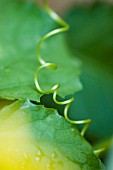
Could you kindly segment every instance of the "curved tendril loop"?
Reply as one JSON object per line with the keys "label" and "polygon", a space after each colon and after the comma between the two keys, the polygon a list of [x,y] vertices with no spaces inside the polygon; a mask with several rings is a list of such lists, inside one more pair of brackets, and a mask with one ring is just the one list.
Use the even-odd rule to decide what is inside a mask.
{"label": "curved tendril loop", "polygon": [[38,91],[42,94],[47,94],[52,93],[61,85],[58,84],[54,85],[51,89],[47,91],[43,91],[40,86],[37,78],[40,70],[44,69],[45,68],[52,69],[56,69],[57,67],[57,65],[52,63],[46,63],[42,65],[36,70],[34,77],[36,87]]}
{"label": "curved tendril loop", "polygon": [[38,91],[42,94],[48,94],[53,93],[53,99],[56,104],[61,105],[66,105],[64,111],[64,116],[66,120],[73,124],[86,124],[82,130],[81,133],[82,137],[84,135],[91,122],[91,120],[90,119],[84,120],[76,121],[69,119],[68,115],[68,111],[71,104],[74,100],[74,98],[68,99],[70,100],[63,101],[61,102],[57,100],[58,88],[59,90],[60,84],[58,84],[54,85],[51,89],[46,91],[42,90],[39,84],[38,79],[39,71],[40,71],[45,68],[52,69],[52,70],[57,69],[57,65],[52,63],[48,63],[43,59],[42,58],[40,54],[40,49],[43,42],[50,37],[59,33],[67,31],[69,29],[69,25],[63,20],[48,6],[47,1],[48,0],[43,0],[43,3],[45,8],[47,12],[50,16],[54,20],[60,25],[62,26],[62,27],[51,31],[41,38],[38,44],[37,49],[37,57],[41,65],[36,71],[34,76],[35,82],[36,87]]}
{"label": "curved tendril loop", "polygon": [[43,37],[41,38],[38,44],[37,49],[37,56],[39,61],[42,65],[46,63],[46,61],[45,61],[41,58],[40,51],[41,44],[47,39],[50,37],[59,33],[67,31],[69,29],[69,25],[64,21],[50,8],[47,3],[47,0],[43,0],[43,3],[45,8],[47,12],[50,16],[52,18],[59,24],[63,27],[54,30],[48,33]]}

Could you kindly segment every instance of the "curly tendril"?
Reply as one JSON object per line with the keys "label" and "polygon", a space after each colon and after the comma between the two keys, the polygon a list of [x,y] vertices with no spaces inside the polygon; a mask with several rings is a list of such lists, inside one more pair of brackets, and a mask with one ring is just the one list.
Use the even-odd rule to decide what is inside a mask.
{"label": "curly tendril", "polygon": [[44,7],[47,12],[53,20],[55,20],[60,26],[61,24],[61,28],[56,29],[51,31],[41,38],[38,44],[37,49],[37,56],[39,63],[40,61],[41,66],[38,67],[35,73],[34,80],[35,78],[35,84],[37,89],[39,93],[44,94],[48,94],[53,93],[53,99],[56,104],[61,105],[66,105],[64,111],[64,116],[66,120],[72,124],[86,124],[83,128],[81,132],[81,134],[83,137],[85,133],[91,122],[91,119],[76,121],[69,119],[68,115],[68,111],[71,104],[74,100],[74,98],[68,99],[70,100],[63,101],[61,102],[57,100],[57,96],[59,88],[60,88],[60,84],[57,84],[55,85],[50,89],[46,91],[42,90],[39,84],[38,77],[40,71],[45,68],[52,69],[52,70],[57,69],[57,65],[53,63],[48,63],[43,59],[42,58],[40,54],[40,49],[43,42],[50,37],[59,33],[61,33],[67,31],[69,29],[69,25],[56,14],[48,5],[46,0],[43,0]]}

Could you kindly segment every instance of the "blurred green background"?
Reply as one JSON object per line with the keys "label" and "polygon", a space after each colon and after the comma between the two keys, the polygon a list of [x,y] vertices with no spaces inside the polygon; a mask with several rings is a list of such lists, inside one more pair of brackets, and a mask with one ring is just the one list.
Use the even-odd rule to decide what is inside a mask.
{"label": "blurred green background", "polygon": [[66,40],[70,50],[72,54],[78,57],[82,62],[82,68],[81,81],[83,85],[83,90],[74,95],[75,99],[76,99],[71,106],[70,111],[70,117],[73,119],[83,119],[90,118],[92,119],[92,123],[88,129],[86,137],[95,145],[100,146],[104,146],[109,149],[113,133],[113,5],[96,1],[95,3],[84,5],[76,5],[65,17],[67,21],[70,25],[70,29],[66,36]]}
{"label": "blurred green background", "polygon": [[[76,101],[72,105],[70,112],[70,116],[73,118],[77,118],[79,119],[83,118],[88,117],[92,118],[92,124],[89,129],[89,132],[91,132],[99,139],[103,139],[112,135],[113,129],[113,122],[112,124],[113,116],[113,6],[96,2],[96,3],[88,5],[77,6],[70,11],[70,12],[66,17],[66,19],[70,25],[70,30],[67,34],[66,40],[70,50],[76,56],[81,59],[82,63],[82,68],[81,80],[83,84],[83,91],[82,91],[75,95]],[[75,114],[71,113],[75,110]]]}

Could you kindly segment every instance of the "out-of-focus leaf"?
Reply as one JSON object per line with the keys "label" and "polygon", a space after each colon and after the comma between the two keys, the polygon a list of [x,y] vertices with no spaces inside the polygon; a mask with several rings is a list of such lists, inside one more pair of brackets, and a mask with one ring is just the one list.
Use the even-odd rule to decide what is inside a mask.
{"label": "out-of-focus leaf", "polygon": [[97,170],[103,170],[104,168],[97,156],[93,153],[93,149],[87,141],[80,134],[76,127],[69,123],[53,109],[47,109],[42,106],[38,106],[31,103],[27,100],[28,101],[18,101],[0,111],[0,169],[5,170],[6,166],[10,170],[19,169],[19,170],[42,169],[44,170],[47,169],[47,164],[50,163],[50,170],[53,170],[52,166],[56,170],[69,170],[67,169],[74,170],[88,170],[88,169],[92,170],[96,169]]}
{"label": "out-of-focus leaf", "polygon": [[70,112],[70,117],[74,119],[81,119],[90,118],[92,119],[92,123],[89,129],[89,131],[93,139],[103,139],[112,135],[113,131],[113,122],[112,124],[113,116],[113,6],[105,4],[97,3],[91,5],[75,7],[70,13],[67,17],[67,19],[71,26],[70,32],[67,35],[68,45],[70,46],[70,50],[75,54],[79,55],[83,62],[83,67],[81,79],[84,87],[83,91],[75,95],[76,100],[72,105]]}
{"label": "out-of-focus leaf", "polygon": [[113,19],[112,21],[113,15],[113,6],[112,6],[105,4],[99,3],[95,3],[90,5],[85,6],[81,6],[75,7],[76,8],[72,11],[71,11],[67,19],[71,26],[71,28],[69,34],[67,35],[68,41],[71,47],[74,51],[76,51],[84,56],[89,57],[89,60],[93,58],[93,59],[97,61],[101,68],[102,65],[107,67],[113,70]]}
{"label": "out-of-focus leaf", "polygon": [[[0,83],[0,97],[7,99],[29,99],[35,101],[39,101],[41,95],[37,91],[35,87],[34,80],[34,74],[36,70],[39,65],[39,63],[36,57],[36,47],[39,39],[53,28],[53,21],[43,12],[35,5],[30,3],[26,3],[19,0],[1,0],[0,4],[1,8],[0,13],[1,20],[0,27]],[[81,89],[81,84],[79,80],[79,69],[80,63],[77,59],[75,60],[69,53],[63,37],[61,36],[51,38],[44,43],[43,43],[41,51],[43,57],[49,62],[53,62],[58,65],[58,69],[54,71],[49,71],[45,69],[45,70],[40,73],[39,80],[42,88],[46,90],[50,89],[52,85],[56,83],[60,83],[61,87],[58,93],[62,96],[75,92]]]}

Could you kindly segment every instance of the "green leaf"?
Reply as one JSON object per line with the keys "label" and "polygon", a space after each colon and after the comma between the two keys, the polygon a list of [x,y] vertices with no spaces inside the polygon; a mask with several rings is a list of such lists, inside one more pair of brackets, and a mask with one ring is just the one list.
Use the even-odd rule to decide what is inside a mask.
{"label": "green leaf", "polygon": [[113,59],[113,6],[108,5],[100,3],[95,3],[97,4],[93,4],[86,6],[79,6],[74,8],[67,17],[67,19],[71,26],[71,30],[67,35],[68,45],[70,46],[70,50],[76,55],[77,54],[83,63],[81,80],[85,89],[82,92],[75,94],[76,101],[72,105],[70,111],[70,117],[74,119],[81,119],[92,118],[92,123],[89,128],[90,140],[94,139],[93,142],[105,139],[111,137],[113,133],[113,122],[112,124],[113,116]]}
{"label": "green leaf", "polygon": [[[36,170],[39,165],[41,169],[45,169],[48,162],[51,166],[50,170],[53,170],[52,167],[56,170],[60,169],[61,170],[65,169],[66,170],[70,169],[71,170],[99,170],[104,169],[103,165],[98,158],[93,152],[93,148],[90,145],[80,134],[76,127],[67,122],[63,117],[58,114],[56,110],[44,108],[43,106],[38,106],[33,104],[28,100],[26,101],[18,101],[6,107],[0,111],[0,151],[1,149],[0,156],[0,169],[4,170],[4,167],[9,165],[12,170],[15,168],[21,170],[23,164],[24,170],[29,170],[29,168]],[[5,162],[5,164],[2,163]],[[40,155],[39,153],[40,150]],[[41,163],[40,161],[41,158]]]}
{"label": "green leaf", "polygon": [[[47,33],[53,28],[54,22],[43,12],[34,4],[22,2],[18,0],[1,0],[1,8],[0,12],[1,20],[0,35],[1,39],[0,52],[0,97],[7,99],[29,99],[35,101],[39,101],[41,95],[37,92],[34,81],[34,74],[36,70],[40,65],[36,57],[36,50],[37,44],[40,38]],[[60,83],[61,87],[58,93],[62,96],[75,92],[81,89],[81,84],[79,80],[80,68],[80,63],[77,59],[73,59],[73,58],[69,53],[63,37],[59,35],[52,38],[43,43],[41,51],[42,55],[47,62],[53,62],[58,65],[58,69],[54,71],[49,71],[45,69],[45,70],[41,72],[39,78],[39,82],[42,88],[45,90],[51,89],[49,88],[56,83]]]}

